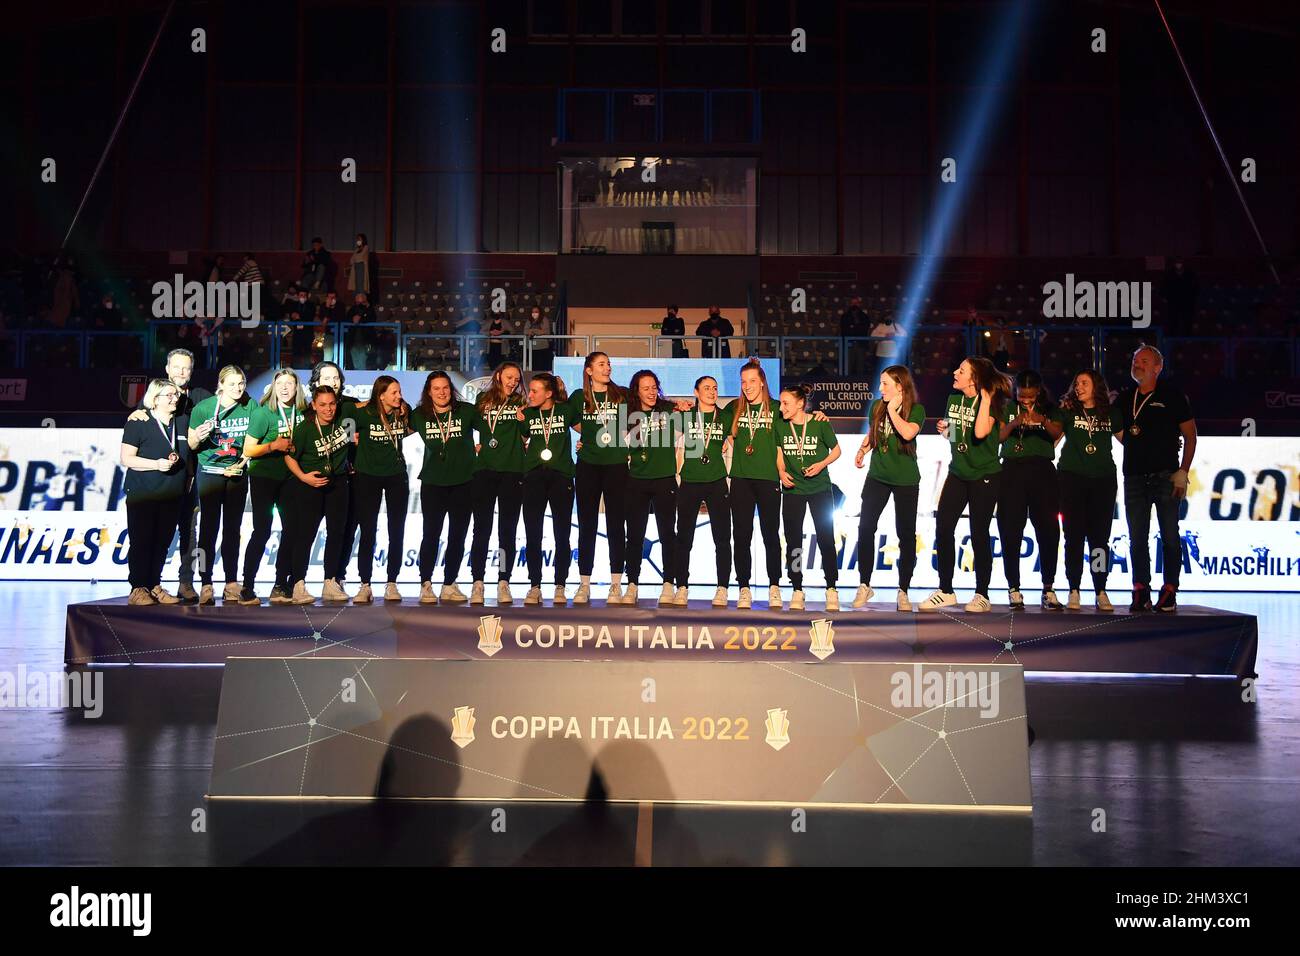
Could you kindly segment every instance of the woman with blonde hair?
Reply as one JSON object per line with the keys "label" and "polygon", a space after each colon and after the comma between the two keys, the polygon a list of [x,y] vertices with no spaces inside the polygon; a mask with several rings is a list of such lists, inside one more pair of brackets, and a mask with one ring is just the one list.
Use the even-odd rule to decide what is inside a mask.
{"label": "woman with blonde hair", "polygon": [[229,365],[219,371],[217,393],[195,406],[190,419],[189,436],[198,451],[197,485],[200,510],[199,548],[201,589],[199,602],[200,606],[214,604],[213,577],[218,529],[222,534],[220,554],[226,579],[222,601],[234,603],[239,600],[241,589],[239,583],[240,531],[249,485],[246,469],[245,440],[255,407],[246,392],[246,375],[239,366]]}
{"label": "woman with blonde hair", "polygon": [[479,439],[473,490],[474,494],[473,513],[474,526],[470,554],[472,584],[470,604],[484,605],[484,583],[489,545],[495,512],[498,544],[497,599],[499,606],[514,603],[509,584],[517,550],[517,531],[522,504],[524,451],[523,434],[517,416],[525,404],[521,367],[508,360],[494,370],[490,386],[479,397],[474,410],[474,425]]}
{"label": "woman with blonde hair", "polygon": [[870,408],[868,432],[855,457],[855,466],[862,469],[867,454],[872,456],[862,491],[857,553],[860,584],[853,602],[855,608],[864,607],[874,594],[870,581],[877,555],[876,534],[880,516],[892,496],[894,507],[895,530],[899,546],[896,609],[904,612],[912,609],[908,593],[917,558],[916,531],[920,478],[916,439],[925,421],[925,409],[917,400],[915,384],[906,366],[892,365],[882,371],[879,381],[880,396]]}
{"label": "woman with blonde hair", "polygon": [[293,451],[292,436],[295,428],[303,421],[306,407],[305,395],[296,372],[289,368],[280,368],[274,375],[260,404],[253,407],[251,421],[244,439],[244,456],[248,459],[249,485],[252,503],[252,533],[245,547],[242,589],[239,596],[239,604],[252,606],[261,604],[255,590],[255,578],[271,533],[274,514],[278,509],[281,514],[281,539],[276,558],[276,580],[269,599],[272,604],[291,604],[291,572],[290,549],[284,519],[286,489],[292,478],[285,463],[285,455]]}

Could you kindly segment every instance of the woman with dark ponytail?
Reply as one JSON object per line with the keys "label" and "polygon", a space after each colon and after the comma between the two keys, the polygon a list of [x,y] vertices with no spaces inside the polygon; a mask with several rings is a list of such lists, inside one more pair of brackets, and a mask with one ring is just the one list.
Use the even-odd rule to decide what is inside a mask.
{"label": "woman with dark ponytail", "polygon": [[[322,385],[330,387],[335,391],[337,405],[335,419],[353,438],[348,450],[348,461],[350,468],[355,462],[357,402],[343,393],[345,379],[342,367],[331,361],[322,361],[313,366],[307,388],[308,397],[314,395],[317,388]],[[342,545],[337,552],[334,566],[325,568],[325,578],[331,580],[341,590],[346,578],[346,568],[350,561],[358,530],[359,522],[356,506],[354,486],[350,480],[347,484],[347,509],[339,532]],[[313,414],[309,404],[308,415]]]}
{"label": "woman with dark ponytail", "polygon": [[999,417],[1002,465],[997,510],[997,521],[1002,545],[1004,570],[1009,591],[1009,604],[1012,610],[1025,608],[1020,586],[1020,553],[1026,519],[1032,523],[1040,555],[1042,590],[1041,605],[1043,609],[1060,610],[1064,608],[1053,590],[1060,541],[1058,480],[1054,464],[1055,444],[1063,433],[1059,413],[1038,372],[1026,369],[1017,375],[1015,381],[1015,403],[1006,403]]}
{"label": "woman with dark ponytail", "polygon": [[374,599],[371,584],[380,508],[385,505],[388,531],[385,601],[400,602],[402,598],[396,582],[404,555],[404,535],[409,497],[409,482],[402,440],[412,432],[410,406],[403,400],[400,383],[392,376],[380,375],[374,381],[369,402],[355,409],[356,438],[353,504],[360,531],[357,562],[361,586],[353,604],[371,604]]}
{"label": "woman with dark ponytail", "polygon": [[677,494],[676,431],[672,414],[674,406],[664,399],[658,377],[651,370],[640,370],[634,374],[630,383],[627,445],[631,452],[628,488],[626,495],[627,547],[626,566],[628,581],[624,604],[636,604],[642,560],[646,551],[645,536],[649,513],[653,507],[661,550],[663,583],[658,605],[665,606],[673,605],[676,555],[676,508]]}
{"label": "woman with dark ponytail", "polygon": [[987,358],[971,356],[963,360],[953,374],[953,390],[946,403],[947,417],[938,421],[938,431],[949,440],[952,458],[939,499],[935,540],[940,586],[917,608],[925,613],[957,604],[953,586],[956,561],[956,528],[963,511],[970,509],[970,535],[976,578],[975,596],[964,606],[967,612],[982,613],[992,610],[988,597],[992,568],[992,545],[990,530],[998,497],[1000,470],[997,421],[1009,397],[1010,385]]}
{"label": "woman with dark ponytail", "polygon": [[860,584],[853,603],[854,608],[864,607],[874,594],[869,582],[876,560],[876,532],[881,514],[892,496],[894,504],[895,530],[899,546],[896,610],[912,611],[908,590],[916,564],[916,526],[920,480],[916,439],[925,421],[925,409],[917,400],[913,378],[906,366],[892,365],[883,370],[879,380],[880,396],[870,409],[868,433],[855,458],[856,467],[862,468],[867,454],[872,456],[863,489],[858,534],[858,564]]}
{"label": "woman with dark ponytail", "polygon": [[802,582],[803,553],[802,548],[804,520],[807,510],[812,513],[816,538],[826,580],[826,612],[839,611],[837,586],[838,562],[834,528],[834,494],[828,468],[841,456],[838,440],[829,421],[815,421],[806,409],[811,390],[801,384],[783,389],[780,395],[781,420],[776,423],[777,468],[783,491],[782,512],[793,592],[790,604],[791,610],[805,610]]}
{"label": "woman with dark ponytail", "polygon": [[574,496],[574,470],[569,429],[582,418],[581,407],[568,401],[562,381],[550,373],[540,372],[533,375],[529,383],[527,407],[517,414],[528,441],[524,463],[523,509],[530,588],[525,598],[524,605],[541,605],[542,537],[546,508],[550,507],[553,526],[555,564],[553,606],[565,606],[567,602],[566,588],[571,556],[570,533]]}

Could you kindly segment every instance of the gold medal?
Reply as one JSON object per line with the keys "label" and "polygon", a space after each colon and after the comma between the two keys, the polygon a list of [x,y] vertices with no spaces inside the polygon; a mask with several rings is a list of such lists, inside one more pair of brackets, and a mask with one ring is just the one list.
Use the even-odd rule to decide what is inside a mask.
{"label": "gold medal", "polygon": [[1090,442],[1084,447],[1085,452],[1090,455],[1095,454],[1097,450],[1097,446],[1096,446]]}
{"label": "gold medal", "polygon": [[957,449],[959,453],[965,453],[969,450],[969,446],[964,442],[959,442],[957,445]]}
{"label": "gold medal", "polygon": [[1129,434],[1135,437],[1141,435],[1141,428],[1136,423],[1129,428]]}
{"label": "gold medal", "polygon": [[1013,446],[1013,451],[1016,453],[1023,453],[1024,449],[1023,443],[1017,441]]}
{"label": "gold medal", "polygon": [[754,452],[754,448],[752,444],[746,446],[744,450],[746,455],[752,456]]}

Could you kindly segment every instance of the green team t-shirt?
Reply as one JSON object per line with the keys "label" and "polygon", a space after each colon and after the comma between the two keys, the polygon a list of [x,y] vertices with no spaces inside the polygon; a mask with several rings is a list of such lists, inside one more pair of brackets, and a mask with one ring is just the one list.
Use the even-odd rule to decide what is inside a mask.
{"label": "green team t-shirt", "polygon": [[997,425],[982,439],[975,439],[974,423],[980,400],[979,395],[968,398],[958,392],[953,392],[948,396],[947,405],[948,436],[952,458],[949,468],[950,473],[959,478],[967,480],[989,477],[1001,471]]}
{"label": "green team t-shirt", "polygon": [[[777,446],[774,436],[774,422],[780,420],[779,402],[770,399],[768,409],[763,409],[759,403],[747,403],[743,396],[727,406],[723,412],[724,426],[729,436],[737,414],[739,418],[732,450],[731,476],[777,482],[776,453]],[[746,448],[753,448],[752,454],[747,453]]]}
{"label": "green team t-shirt", "polygon": [[789,494],[810,495],[831,489],[831,481],[828,469],[824,469],[812,478],[804,477],[802,469],[829,458],[832,449],[838,445],[838,439],[830,422],[817,421],[809,417],[805,425],[795,425],[778,415],[775,430],[776,440],[783,456],[786,472],[795,482],[794,487],[782,487],[782,491]]}
{"label": "green team t-shirt", "polygon": [[675,443],[678,435],[670,409],[647,413],[629,412],[628,419],[629,430],[627,441],[630,457],[630,476],[642,479],[655,479],[675,476],[676,472],[676,454]]}
{"label": "green team t-shirt", "polygon": [[[280,437],[287,437],[291,439],[296,428],[304,419],[304,413],[293,406],[276,410],[260,404],[254,407],[246,437],[250,437],[259,444],[266,444]],[[290,477],[285,461],[286,452],[268,452],[262,456],[250,459],[248,467],[250,474],[258,477],[278,480]]]}
{"label": "green team t-shirt", "polygon": [[586,397],[581,390],[568,397],[567,406],[579,416],[573,420],[581,423],[581,446],[578,452],[578,459],[583,462],[602,465],[621,464],[627,462],[628,450],[622,445],[618,431],[619,408],[626,402],[608,400],[608,392],[592,392],[595,409],[588,412],[586,405]]}
{"label": "green team t-shirt", "polygon": [[[904,444],[894,428],[891,419],[887,412],[883,417],[879,436],[872,452],[867,477],[892,486],[911,486],[920,484],[920,470],[915,452],[916,446],[915,439],[908,444],[914,454],[906,454],[903,449]],[[925,420],[925,408],[919,403],[914,403],[906,420],[917,425],[923,425]],[[882,403],[878,399],[873,405],[868,419],[869,423],[875,413],[875,406]]]}
{"label": "green team t-shirt", "polygon": [[1084,409],[1068,409],[1063,407],[1060,411],[1064,432],[1063,448],[1057,469],[1093,478],[1115,478],[1117,469],[1113,456],[1113,435],[1123,430],[1123,414],[1118,408],[1111,407],[1106,415]]}
{"label": "green team t-shirt", "polygon": [[432,412],[427,414],[420,408],[413,410],[411,418],[412,427],[422,440],[425,447],[423,464],[419,476],[421,482],[445,487],[463,484],[471,480],[476,466],[473,431],[474,407],[466,402],[455,401],[447,413]]}
{"label": "green team t-shirt", "polygon": [[[570,429],[581,417],[580,408],[570,403],[564,403],[545,413],[536,408],[530,407],[524,410],[525,420],[522,424],[523,430],[528,437],[528,444],[524,460],[524,471],[528,472],[538,468],[548,468],[570,477],[575,475],[575,466],[573,461]],[[541,456],[544,449],[551,450],[551,457],[545,461]],[[619,454],[626,455],[625,448]]]}
{"label": "green team t-shirt", "polygon": [[346,474],[349,468],[348,456],[351,445],[350,433],[337,419],[328,426],[319,426],[315,420],[305,420],[296,427],[293,434],[294,451],[293,456],[304,473],[318,472],[325,477],[335,477]]}
{"label": "green team t-shirt", "polygon": [[695,483],[705,483],[725,478],[727,473],[722,451],[727,434],[723,410],[715,408],[712,412],[706,413],[695,411],[685,413],[686,446],[680,473],[682,482]]}
{"label": "green team t-shirt", "polygon": [[[355,434],[359,428],[359,419],[361,411],[355,399],[346,395],[340,394],[337,401],[337,411],[335,419],[344,428],[349,430],[351,434]],[[350,442],[348,448],[348,461],[355,466],[355,461],[357,450],[357,443]]]}
{"label": "green team t-shirt", "polygon": [[[1001,443],[1000,453],[1003,460],[1021,460],[1033,458],[1045,458],[1050,461],[1055,460],[1055,444],[1044,426],[1030,426],[1023,429],[1017,427],[1006,440]],[[1009,401],[1003,408],[998,420],[1000,424],[1010,423],[1020,412],[1020,406]],[[1059,409],[1052,409],[1044,417],[1051,421],[1061,423]]]}
{"label": "green team t-shirt", "polygon": [[214,427],[200,444],[196,454],[199,469],[210,473],[218,473],[228,466],[239,463],[243,457],[244,440],[257,405],[246,396],[240,404],[222,406],[219,421],[217,415],[219,397],[213,396],[197,403],[190,417],[191,428],[197,428],[205,421],[216,421]]}
{"label": "green team t-shirt", "polygon": [[402,446],[403,439],[409,432],[406,426],[397,418],[389,416],[387,428],[379,415],[376,403],[372,400],[366,407],[352,409],[352,418],[356,422],[355,431],[357,439],[354,461],[356,471],[370,476],[385,477],[406,473],[406,464]]}
{"label": "green team t-shirt", "polygon": [[520,406],[517,402],[500,407],[486,408],[474,407],[474,427],[479,433],[479,449],[476,470],[488,470],[518,474],[524,470],[524,457],[523,424],[517,420],[517,413]]}

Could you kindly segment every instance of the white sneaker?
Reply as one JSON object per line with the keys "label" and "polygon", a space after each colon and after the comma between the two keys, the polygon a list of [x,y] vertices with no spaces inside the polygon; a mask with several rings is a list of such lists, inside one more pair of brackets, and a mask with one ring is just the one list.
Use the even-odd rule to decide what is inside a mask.
{"label": "white sneaker", "polygon": [[1009,592],[1009,605],[1012,610],[1020,609],[1024,609],[1024,599],[1021,591],[1017,589],[1011,589]]}
{"label": "white sneaker", "polygon": [[918,610],[922,612],[935,611],[945,607],[954,607],[957,603],[955,593],[936,590],[929,595],[919,606]]}
{"label": "white sneaker", "polygon": [[540,586],[531,586],[526,595],[524,601],[524,605],[540,605],[542,602],[542,592]]}
{"label": "white sneaker", "polygon": [[581,582],[574,595],[573,602],[574,606],[585,605],[589,605],[590,601],[590,585]]}
{"label": "white sneaker", "polygon": [[716,589],[712,602],[712,607],[726,607],[728,603],[728,595],[727,588],[721,586]]}
{"label": "white sneaker", "polygon": [[1100,590],[1096,592],[1096,610],[1100,612],[1109,613],[1113,612],[1114,608],[1105,590]]}
{"label": "white sneaker", "polygon": [[373,594],[371,585],[367,583],[363,583],[360,587],[358,593],[353,599],[353,604],[373,604]]}
{"label": "white sneaker", "polygon": [[638,585],[635,583],[629,583],[623,593],[622,599],[619,603],[623,605],[627,605],[636,606],[638,599]]}
{"label": "white sneaker", "polygon": [[294,586],[292,597],[293,604],[311,604],[315,602],[316,597],[308,592],[305,581],[299,580]]}
{"label": "white sneaker", "polygon": [[349,596],[338,583],[336,579],[331,578],[326,580],[323,585],[322,598],[323,601],[333,603],[345,603],[350,600]]}
{"label": "white sneaker", "polygon": [[659,607],[672,606],[674,598],[674,590],[671,582],[664,582],[657,602]]}
{"label": "white sneaker", "polygon": [[222,597],[223,603],[238,603],[241,586],[238,582],[228,582],[224,585]]}
{"label": "white sneaker", "polygon": [[467,601],[467,596],[454,584],[443,586],[440,593],[439,598],[440,603],[463,603]]}
{"label": "white sneaker", "polygon": [[508,581],[499,581],[497,588],[497,605],[508,606],[513,604],[513,598]]}
{"label": "white sneaker", "polygon": [[900,612],[911,612],[913,608],[906,590],[898,589],[896,597],[896,610]]}
{"label": "white sneaker", "polygon": [[420,604],[434,605],[438,603],[437,596],[434,591],[431,581],[424,581],[421,585],[419,600]]}
{"label": "white sneaker", "polygon": [[684,587],[678,587],[673,594],[672,602],[673,606],[680,607],[688,607],[688,588]]}
{"label": "white sneaker", "polygon": [[553,597],[553,606],[567,606],[568,600],[565,586],[561,585],[557,585],[554,590]]}
{"label": "white sneaker", "polygon": [[833,588],[828,590],[826,595],[825,610],[828,612],[838,612],[840,609],[838,591]]}
{"label": "white sneaker", "polygon": [[801,611],[805,609],[804,593],[802,589],[797,589],[792,592],[792,597],[789,606],[791,610],[797,610]]}
{"label": "white sneaker", "polygon": [[1081,594],[1079,589],[1070,589],[1067,601],[1067,609],[1074,610],[1079,610],[1081,607]]}
{"label": "white sneaker", "polygon": [[751,609],[752,605],[752,592],[750,587],[742,587],[739,591],[737,609]]}
{"label": "white sneaker", "polygon": [[776,585],[769,586],[769,605],[770,609],[781,609],[783,605],[782,597],[780,587]]}
{"label": "white sneaker", "polygon": [[1043,591],[1041,602],[1041,608],[1051,610],[1060,610],[1064,609],[1053,589],[1047,589]]}
{"label": "white sneaker", "polygon": [[133,606],[152,606],[158,604],[157,600],[153,597],[149,589],[142,587],[137,587],[132,589],[128,597],[128,605]]}
{"label": "white sneaker", "polygon": [[384,593],[384,600],[390,602],[402,602],[402,596],[396,582],[387,582]]}
{"label": "white sneaker", "polygon": [[862,608],[869,602],[874,595],[874,589],[866,584],[860,584],[858,588],[852,604],[853,608]]}
{"label": "white sneaker", "polygon": [[991,605],[988,599],[984,595],[976,593],[972,598],[965,606],[965,611],[973,613],[982,613],[991,611]]}
{"label": "white sneaker", "polygon": [[620,605],[625,603],[625,598],[621,583],[616,583],[611,585],[610,589],[607,596],[606,605]]}
{"label": "white sneaker", "polygon": [[472,605],[485,605],[484,582],[480,581],[474,581],[472,587],[469,602]]}

